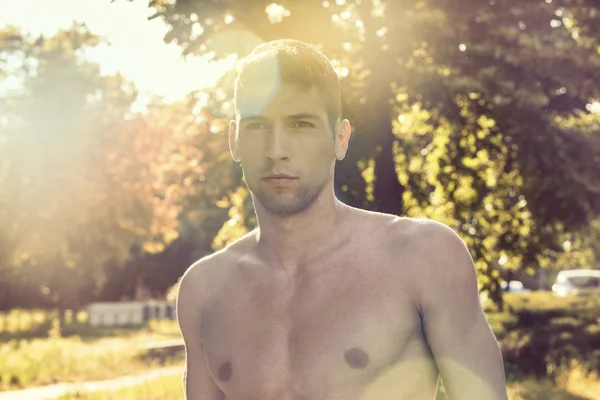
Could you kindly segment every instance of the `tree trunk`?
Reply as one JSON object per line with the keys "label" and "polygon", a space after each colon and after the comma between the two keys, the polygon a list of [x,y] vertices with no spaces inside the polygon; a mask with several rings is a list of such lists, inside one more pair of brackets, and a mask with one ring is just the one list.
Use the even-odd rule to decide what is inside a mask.
{"label": "tree trunk", "polygon": [[396,173],[392,147],[396,139],[393,133],[391,121],[393,117],[391,81],[389,77],[390,67],[386,65],[383,57],[376,57],[371,66],[371,77],[367,91],[367,104],[370,110],[376,111],[370,121],[376,149],[375,166],[374,198],[377,205],[377,211],[397,215],[402,214],[403,209],[402,197],[404,190],[399,181]]}

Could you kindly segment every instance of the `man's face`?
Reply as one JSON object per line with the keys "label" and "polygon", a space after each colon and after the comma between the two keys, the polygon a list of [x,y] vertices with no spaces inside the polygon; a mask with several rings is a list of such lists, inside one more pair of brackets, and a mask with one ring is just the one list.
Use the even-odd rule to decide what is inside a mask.
{"label": "man's face", "polygon": [[245,181],[255,198],[270,213],[278,215],[289,215],[301,212],[310,206],[330,181],[336,156],[336,141],[329,125],[325,106],[317,89],[312,87],[309,91],[304,91],[293,86],[284,84],[276,92],[261,94],[259,89],[239,100],[239,119],[230,124],[230,143],[233,159],[241,162]]}

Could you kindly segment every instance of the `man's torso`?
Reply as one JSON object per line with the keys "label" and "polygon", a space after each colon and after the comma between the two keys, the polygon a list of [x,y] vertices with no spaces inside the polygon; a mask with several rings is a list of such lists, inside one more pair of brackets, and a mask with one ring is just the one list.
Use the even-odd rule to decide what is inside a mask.
{"label": "man's torso", "polygon": [[234,247],[236,255],[222,265],[211,281],[211,295],[202,310],[201,332],[206,362],[214,381],[231,400],[300,400],[433,399],[437,387],[438,373],[425,339],[415,299],[415,269],[423,268],[409,232],[414,221],[402,220],[394,224],[406,224],[407,234],[391,236],[385,223],[391,221],[391,217],[372,214],[360,214],[364,221],[351,237],[332,252],[309,264],[292,269],[263,263],[254,256],[251,236]]}

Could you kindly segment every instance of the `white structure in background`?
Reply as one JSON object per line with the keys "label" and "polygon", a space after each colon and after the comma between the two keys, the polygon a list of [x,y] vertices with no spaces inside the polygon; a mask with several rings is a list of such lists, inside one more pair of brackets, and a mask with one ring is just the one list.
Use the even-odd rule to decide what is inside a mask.
{"label": "white structure in background", "polygon": [[555,295],[563,297],[581,292],[593,292],[600,291],[600,270],[580,269],[576,269],[574,270],[563,270],[558,273],[556,280],[552,287],[552,291]]}
{"label": "white structure in background", "polygon": [[92,326],[111,326],[140,325],[152,319],[176,319],[176,309],[174,301],[139,301],[135,302],[104,302],[92,303],[88,305],[88,323]]}

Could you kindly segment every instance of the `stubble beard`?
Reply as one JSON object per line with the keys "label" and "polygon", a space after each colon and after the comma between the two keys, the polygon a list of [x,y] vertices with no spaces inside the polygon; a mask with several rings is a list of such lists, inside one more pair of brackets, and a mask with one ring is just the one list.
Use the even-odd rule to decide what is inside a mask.
{"label": "stubble beard", "polygon": [[269,193],[265,190],[258,188],[254,190],[250,189],[253,196],[253,201],[258,201],[263,208],[272,215],[281,216],[289,216],[301,213],[309,208],[313,204],[324,189],[327,183],[326,179],[325,181],[317,185],[310,187],[298,187],[294,194],[284,193],[280,194],[275,191],[274,193]]}

